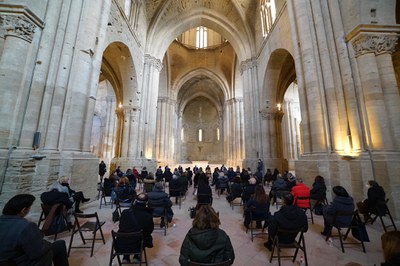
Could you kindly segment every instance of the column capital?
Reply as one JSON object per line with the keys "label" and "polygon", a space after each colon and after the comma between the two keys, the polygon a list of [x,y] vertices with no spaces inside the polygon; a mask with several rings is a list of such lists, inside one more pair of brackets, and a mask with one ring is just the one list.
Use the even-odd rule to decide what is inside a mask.
{"label": "column capital", "polygon": [[160,72],[163,66],[162,61],[148,54],[145,54],[144,59],[144,63],[151,66],[155,68]]}
{"label": "column capital", "polygon": [[262,119],[265,120],[272,120],[281,119],[283,116],[284,114],[285,113],[277,108],[273,108],[265,107],[259,111],[260,114]]}
{"label": "column capital", "polygon": [[360,24],[351,31],[346,37],[346,41],[350,41],[354,49],[356,58],[357,57],[364,54],[371,53],[378,55],[386,53],[393,53],[397,44],[400,31],[400,26],[396,25],[380,25],[364,24]]}
{"label": "column capital", "polygon": [[257,66],[257,62],[256,58],[252,57],[254,58],[251,58],[241,62],[240,65],[240,71],[242,75],[243,73],[243,72],[253,68]]}
{"label": "column capital", "polygon": [[23,15],[5,14],[0,14],[1,33],[4,37],[11,36],[17,37],[22,39],[30,43],[32,42],[33,36],[35,31],[37,27],[33,22]]}

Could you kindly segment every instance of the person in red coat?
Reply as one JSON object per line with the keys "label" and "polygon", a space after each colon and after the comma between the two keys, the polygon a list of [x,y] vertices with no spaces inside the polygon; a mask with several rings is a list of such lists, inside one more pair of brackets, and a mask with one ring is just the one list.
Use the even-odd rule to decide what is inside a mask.
{"label": "person in red coat", "polygon": [[305,209],[310,207],[310,204],[309,199],[296,199],[299,197],[310,197],[310,188],[304,184],[301,178],[297,177],[296,180],[296,185],[291,189],[291,193],[294,197],[294,203],[300,208],[301,208]]}

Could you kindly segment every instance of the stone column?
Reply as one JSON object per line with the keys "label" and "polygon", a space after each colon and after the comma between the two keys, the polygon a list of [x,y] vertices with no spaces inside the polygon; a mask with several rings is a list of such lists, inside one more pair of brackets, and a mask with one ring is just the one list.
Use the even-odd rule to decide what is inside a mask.
{"label": "stone column", "polygon": [[116,124],[116,116],[115,112],[116,108],[116,103],[115,98],[113,95],[112,97],[108,96],[106,99],[107,106],[106,109],[106,119],[105,134],[105,138],[103,142],[103,158],[114,158],[115,142],[116,138],[115,134]]}
{"label": "stone column", "polygon": [[26,12],[16,14],[10,13],[2,13],[3,10],[0,9],[0,25],[4,39],[3,46],[3,50],[0,61],[0,117],[4,118],[8,116],[8,119],[1,119],[0,126],[0,148],[6,148],[11,145],[17,145],[18,140],[24,114],[25,103],[24,99],[30,94],[26,85],[26,71],[30,68],[26,65],[29,60],[29,53],[32,48],[31,43],[34,37],[34,33],[38,28],[39,21],[34,21],[32,15]]}
{"label": "stone column", "polygon": [[262,146],[260,136],[261,132],[260,129],[260,122],[258,118],[259,103],[260,99],[259,94],[259,90],[257,80],[257,67],[256,60],[252,58],[241,63],[241,73],[243,77],[244,85],[244,108],[246,135],[245,137],[247,141],[245,146],[246,152],[246,160],[257,160],[257,152],[259,158],[261,155],[261,148]]}
{"label": "stone column", "polygon": [[399,146],[398,142],[400,130],[399,120],[400,106],[400,100],[398,92],[396,90],[396,84],[391,57],[384,54],[389,54],[393,52],[397,43],[398,36],[393,34],[385,34],[360,32],[351,39],[351,41],[354,49],[361,81],[361,108],[364,114],[365,126],[367,130],[367,137],[371,150],[379,150],[383,151],[398,150]]}
{"label": "stone column", "polygon": [[143,88],[140,92],[141,96],[141,110],[139,122],[139,129],[138,152],[140,153],[140,157],[144,157],[147,159],[155,159],[155,144],[156,122],[156,117],[157,111],[156,109],[158,96],[159,74],[162,68],[162,64],[160,60],[146,54],[144,59],[143,80]]}
{"label": "stone column", "polygon": [[243,125],[244,125],[243,120],[243,99],[239,98],[232,98],[226,102],[225,109],[226,107],[226,117],[225,121],[226,125],[224,131],[225,131],[224,138],[224,142],[227,143],[227,163],[233,166],[240,164],[243,159],[244,152],[244,148]]}

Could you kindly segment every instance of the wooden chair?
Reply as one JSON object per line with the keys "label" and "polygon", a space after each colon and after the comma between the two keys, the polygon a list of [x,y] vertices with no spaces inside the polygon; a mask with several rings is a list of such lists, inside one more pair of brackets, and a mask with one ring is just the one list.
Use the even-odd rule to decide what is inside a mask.
{"label": "wooden chair", "polygon": [[226,261],[214,263],[202,263],[191,261],[190,259],[188,260],[189,266],[227,266],[232,265],[231,259],[230,259]]}
{"label": "wooden chair", "polygon": [[[158,230],[159,229],[164,231],[164,236],[166,236],[168,225],[167,213],[167,209],[164,204],[164,202],[162,199],[158,200],[153,200],[149,199],[148,203],[149,207],[153,208],[163,208],[163,215],[160,216],[153,213],[153,218],[160,219],[160,223],[154,223],[154,230]],[[161,223],[162,219],[160,218],[163,218],[164,222],[164,226],[162,227],[161,228]]]}
{"label": "wooden chair", "polygon": [[[68,257],[70,254],[71,248],[91,248],[91,258],[93,255],[94,245],[96,240],[102,240],[105,245],[105,239],[101,228],[105,223],[105,221],[100,222],[98,216],[97,212],[93,213],[87,214],[74,213],[75,222],[73,227],[69,245],[68,252]],[[72,244],[75,233],[78,233],[78,231],[84,245],[86,245],[86,240],[91,240],[92,242],[91,247],[83,246],[78,246],[72,247]],[[84,233],[90,233],[94,236],[90,237],[84,236]],[[96,235],[99,230],[101,238],[96,238]],[[86,220],[82,222],[82,219],[86,219]]]}
{"label": "wooden chair", "polygon": [[[140,264],[145,263],[145,265],[148,265],[146,251],[143,242],[143,234],[142,230],[136,232],[124,233],[116,232],[112,230],[111,232],[112,238],[112,245],[109,264],[111,266],[114,258],[117,257],[118,265],[121,265],[121,261],[120,256],[123,255],[139,255],[139,262],[133,262],[130,264]],[[127,250],[118,246],[118,241],[122,241],[120,240],[124,240],[135,243],[139,243],[139,251],[135,251],[131,249]]]}
{"label": "wooden chair", "polygon": [[104,201],[104,205],[107,206],[107,198],[105,197],[109,197],[108,203],[111,205],[111,210],[113,207],[113,201],[111,197],[111,189],[109,192],[107,189],[106,190],[102,184],[100,188],[101,190],[100,200],[100,204],[99,208],[100,210]]}
{"label": "wooden chair", "polygon": [[[329,237],[336,237],[338,236],[340,241],[342,251],[344,254],[344,242],[348,236],[349,232],[354,228],[358,230],[359,230],[358,225],[354,224],[351,222],[346,226],[342,226],[338,225],[337,220],[340,217],[350,217],[352,222],[354,218],[357,221],[361,221],[357,210],[354,211],[350,212],[336,211],[335,216],[334,214],[333,222],[332,226],[337,229],[338,233],[339,234],[335,236],[332,236],[332,234],[328,234],[326,237],[326,241],[328,241]],[[360,240],[360,243],[356,242],[348,243],[345,244],[350,245],[357,245],[361,244],[364,253],[366,253],[364,242],[363,240]],[[347,228],[347,232],[343,235],[341,230],[345,228]]]}
{"label": "wooden chair", "polygon": [[314,224],[313,215],[312,209],[311,208],[311,204],[310,197],[302,197],[298,196],[297,198],[296,196],[295,204],[293,204],[297,206],[297,201],[302,200],[307,200],[308,202],[308,206],[309,207],[305,208],[298,207],[302,209],[307,213],[307,210],[311,211],[310,212],[310,217],[308,217],[308,219],[311,219],[313,225]]}
{"label": "wooden chair", "polygon": [[[281,266],[281,258],[292,258],[293,263],[295,261],[299,250],[302,250],[304,254],[305,264],[307,266],[308,264],[306,248],[304,237],[304,228],[300,228],[295,230],[286,230],[278,227],[278,231],[276,235],[273,240],[273,244],[270,259],[270,264],[273,258],[276,257],[278,258],[278,265]],[[284,256],[281,255],[281,249],[295,249],[295,252],[293,256],[288,255]],[[293,242],[289,243],[281,243],[280,238],[285,237],[293,237]],[[273,256],[276,248],[277,252],[277,256]],[[298,239],[296,241],[297,235]]]}
{"label": "wooden chair", "polygon": [[[389,209],[387,205],[389,199],[386,199],[386,201],[378,202],[377,206],[376,206],[374,211],[371,214],[371,219],[370,223],[372,224],[377,220],[378,216],[380,220],[385,232],[387,232],[387,228],[392,227],[393,227],[396,232],[397,230],[397,228],[394,221]],[[384,215],[385,216],[388,215],[390,219],[391,223],[392,224],[386,225],[383,219]]]}

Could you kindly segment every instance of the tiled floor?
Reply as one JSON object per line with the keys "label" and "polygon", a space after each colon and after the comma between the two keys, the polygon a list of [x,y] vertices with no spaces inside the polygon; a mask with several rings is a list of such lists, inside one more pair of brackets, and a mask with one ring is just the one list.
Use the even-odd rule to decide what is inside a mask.
{"label": "tiled floor", "polygon": [[[379,265],[383,260],[380,239],[383,229],[379,221],[372,225],[368,225],[367,228],[371,242],[365,244],[367,253],[363,253],[360,246],[349,246],[345,248],[345,253],[341,253],[339,240],[334,238],[333,247],[329,246],[321,235],[323,220],[321,216],[314,216],[314,224],[310,224],[309,229],[305,236],[309,266],[318,266],[345,265],[350,262],[355,262],[361,265]],[[270,252],[262,246],[266,239],[266,235],[257,236],[251,243],[250,234],[246,232],[242,222],[242,207],[235,206],[233,211],[223,195],[219,198],[214,192],[213,208],[220,213],[221,227],[230,236],[235,252],[235,257],[234,265],[249,265],[253,266],[264,265],[278,265],[276,258],[269,264]],[[168,229],[166,237],[161,230],[153,231],[154,248],[147,250],[149,265],[179,265],[178,259],[182,242],[193,221],[189,217],[188,207],[196,205],[192,195],[193,187],[191,187],[186,198],[182,203],[181,210],[177,205],[173,205],[174,218]],[[71,265],[98,266],[109,265],[109,261],[111,245],[111,230],[118,230],[118,223],[113,223],[111,219],[112,210],[109,205],[100,209],[98,200],[82,205],[83,212],[98,212],[100,219],[106,221],[103,230],[106,240],[105,246],[101,241],[96,243],[93,257],[90,257],[90,249],[72,249],[69,261]],[[294,264],[290,259],[284,259],[281,265],[299,265],[299,256]],[[70,234],[66,232],[59,236],[69,244]],[[78,235],[73,241],[79,243],[80,239]],[[277,211],[275,206],[271,206],[271,212]],[[119,264],[114,259],[114,265]]]}

